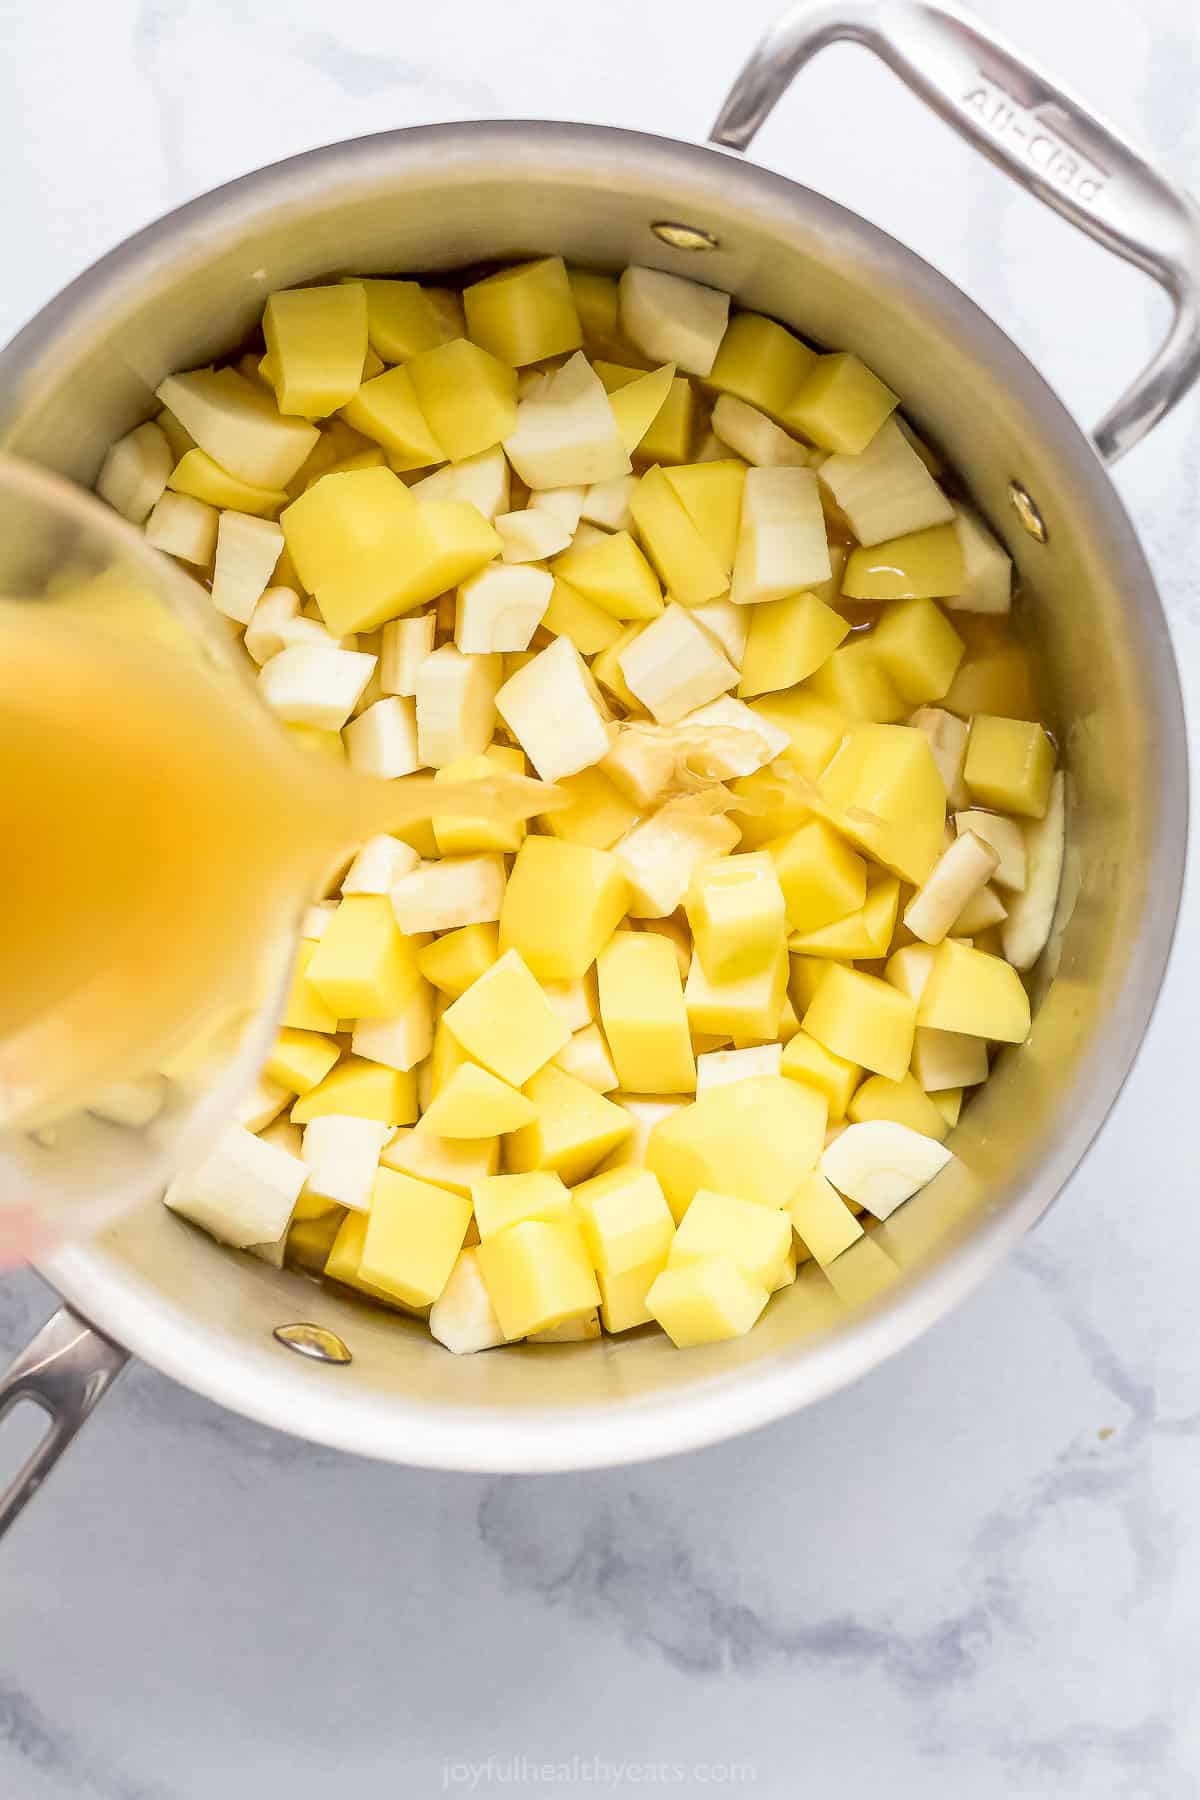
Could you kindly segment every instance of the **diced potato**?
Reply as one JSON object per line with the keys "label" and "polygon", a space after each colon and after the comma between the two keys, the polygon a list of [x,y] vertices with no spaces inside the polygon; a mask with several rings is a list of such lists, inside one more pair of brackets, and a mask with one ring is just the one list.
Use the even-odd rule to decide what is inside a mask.
{"label": "diced potato", "polygon": [[610,405],[624,448],[631,454],[636,451],[668,399],[675,379],[675,366],[669,362],[654,370],[620,386],[609,394]]}
{"label": "diced potato", "polygon": [[908,1072],[898,1082],[881,1075],[872,1075],[859,1086],[849,1104],[848,1117],[855,1123],[878,1119],[892,1120],[940,1141],[948,1135],[949,1125],[912,1073]]}
{"label": "diced potato", "polygon": [[926,599],[911,599],[887,607],[869,639],[875,655],[904,699],[911,704],[941,699],[948,692],[965,650],[964,643],[934,601]]}
{"label": "diced potato", "polygon": [[[726,857],[701,866],[693,875],[685,905],[697,952],[708,980],[718,982],[750,976],[778,962],[785,926],[784,897],[773,860],[763,851]],[[640,1083],[625,1083],[636,1088]]]}
{"label": "diced potato", "polygon": [[506,1165],[515,1172],[540,1169],[556,1171],[568,1185],[582,1180],[632,1132],[632,1122],[626,1110],[552,1064],[537,1071],[524,1089],[537,1108],[537,1121],[510,1136],[506,1148]]}
{"label": "diced potato", "polygon": [[807,682],[803,691],[851,720],[890,723],[902,718],[909,709],[876,653],[872,636],[857,637],[833,651]]}
{"label": "diced potato", "polygon": [[627,911],[635,919],[663,919],[681,905],[697,867],[731,850],[738,842],[738,830],[726,817],[685,812],[667,807],[658,811],[628,832],[612,847],[628,885]]}
{"label": "diced potato", "polygon": [[801,1176],[815,1165],[823,1144],[826,1116],[825,1098],[810,1088],[781,1076],[759,1076],[711,1089],[695,1101],[660,1120],[651,1130],[645,1153],[645,1166],[658,1177],[676,1221],[682,1219],[697,1189],[708,1188],[772,1207],[784,1207]]}
{"label": "diced potato", "polygon": [[597,1280],[601,1295],[601,1319],[606,1333],[616,1334],[650,1322],[652,1316],[646,1303],[646,1297],[654,1281],[665,1268],[665,1253],[615,1277],[597,1270]]}
{"label": "diced potato", "polygon": [[550,257],[509,267],[464,289],[463,296],[469,338],[503,362],[517,368],[578,349],[582,341],[582,327],[562,257]]}
{"label": "diced potato", "polygon": [[637,810],[618,790],[601,769],[592,766],[572,776],[559,779],[556,785],[569,796],[569,804],[544,817],[545,827],[556,837],[598,849],[611,849],[637,820]]}
{"label": "diced potato", "polygon": [[834,1053],[801,1028],[790,1039],[782,1051],[780,1073],[814,1088],[825,1097],[828,1107],[828,1122],[835,1125],[845,1118],[851,1098],[862,1077],[863,1071],[859,1064]]}
{"label": "diced potato", "polygon": [[302,467],[318,440],[317,427],[296,417],[282,417],[260,383],[248,381],[234,370],[208,368],[168,377],[155,391],[191,441],[234,477],[262,488],[284,488]]}
{"label": "diced potato", "polygon": [[840,455],[859,455],[865,450],[898,404],[898,396],[852,353],[840,352],[820,356],[811,364],[791,396],[783,416],[784,423],[823,448]]}
{"label": "diced potato", "polygon": [[401,934],[388,898],[363,894],[344,898],[309,960],[305,973],[307,983],[339,1018],[383,1018],[400,1011],[419,980],[413,947]]}
{"label": "diced potato", "polygon": [[493,922],[482,922],[449,931],[418,951],[416,960],[420,974],[455,999],[498,959],[498,926]]}
{"label": "diced potato", "polygon": [[663,584],[685,606],[695,606],[726,593],[729,585],[729,574],[693,522],[661,466],[648,470],[638,483],[630,499],[630,510],[638,531]]}
{"label": "diced potato", "polygon": [[579,1218],[584,1241],[595,1268],[605,1277],[614,1278],[666,1257],[675,1233],[674,1221],[656,1176],[644,1170],[622,1167],[586,1180],[572,1191],[572,1199]]}
{"label": "diced potato", "polygon": [[1045,816],[1054,770],[1054,749],[1044,729],[1037,723],[982,714],[972,720],[964,769],[964,780],[973,801],[996,810],[1035,819]]}
{"label": "diced potato", "polygon": [[667,398],[637,446],[636,455],[644,465],[660,464],[666,466],[688,463],[690,459],[697,426],[698,411],[696,389],[686,376],[676,375],[672,382]]}
{"label": "diced potato", "polygon": [[611,936],[597,960],[600,1017],[621,1088],[649,1094],[675,1094],[695,1091],[696,1069],[679,971],[671,945],[657,935],[644,932],[618,931]]}
{"label": "diced potato", "polygon": [[517,950],[538,978],[552,981],[573,980],[584,975],[626,911],[629,890],[615,854],[559,839],[531,835],[526,838],[512,867],[500,916],[500,944],[502,951]]}
{"label": "diced potato", "polygon": [[419,404],[411,376],[405,367],[394,367],[363,383],[352,398],[341,410],[341,417],[353,428],[386,450],[390,466],[397,472],[428,467],[445,461],[445,453],[433,434]]}
{"label": "diced potato", "polygon": [[415,354],[406,365],[421,411],[435,438],[452,462],[460,462],[487,451],[510,436],[517,421],[516,371],[481,347],[462,337]]}
{"label": "diced potato", "polygon": [[550,1005],[518,951],[509,947],[442,1015],[446,1025],[469,1055],[513,1087],[522,1087],[567,1041],[570,1034]]}
{"label": "diced potato", "polygon": [[846,638],[850,629],[846,620],[810,593],[801,593],[756,605],[751,612],[738,692],[742,697],[753,697],[786,689],[814,674]]}
{"label": "diced potato", "polygon": [[452,334],[440,313],[433,294],[414,281],[372,278],[360,281],[366,300],[368,337],[371,348],[387,363],[403,363],[419,352],[446,342]]}
{"label": "diced potato", "polygon": [[366,296],[361,283],[349,282],[331,286],[292,289],[273,293],[267,301],[262,324],[280,413],[315,419],[336,411],[351,399],[360,386],[368,345]]}
{"label": "diced potato", "polygon": [[335,1007],[331,1007],[309,980],[309,969],[318,948],[317,941],[306,939],[298,945],[291,986],[282,1021],[285,1028],[323,1033],[337,1031],[340,1015]]}
{"label": "diced potato", "polygon": [[[695,1194],[671,1242],[667,1265],[669,1269],[685,1267],[710,1255],[729,1256],[752,1281],[772,1292],[780,1284],[792,1249],[792,1227],[789,1212],[732,1195],[699,1188]],[[789,1278],[794,1275],[794,1262],[790,1264]]]}
{"label": "diced potato", "polygon": [[619,531],[573,547],[555,559],[554,576],[566,581],[583,596],[621,620],[654,618],[663,611],[662,592],[651,566],[628,532]]}
{"label": "diced potato", "polygon": [[273,1049],[264,1066],[264,1074],[291,1093],[302,1096],[317,1087],[337,1062],[340,1052],[337,1043],[323,1034],[284,1027],[280,1032]]}
{"label": "diced potato", "polygon": [[980,713],[1028,721],[1037,711],[1034,677],[1028,650],[1019,641],[976,646],[965,658],[945,699],[946,708],[967,721]]}
{"label": "diced potato", "polygon": [[552,1222],[526,1220],[480,1242],[477,1252],[480,1270],[505,1336],[511,1340],[549,1328],[600,1305],[600,1294],[578,1226],[571,1220]]}
{"label": "diced potato", "polygon": [[380,1160],[383,1165],[464,1195],[471,1194],[473,1184],[496,1172],[499,1160],[499,1139],[454,1140],[439,1138],[419,1123],[413,1130],[399,1132],[384,1148]]}
{"label": "diced potato", "polygon": [[411,1307],[427,1306],[436,1301],[446,1286],[462,1247],[472,1208],[468,1200],[445,1189],[388,1169],[380,1169],[375,1180],[359,1271],[364,1281]]}
{"label": "diced potato", "polygon": [[[189,496],[219,509],[231,508],[257,516],[277,513],[287,503],[287,490],[267,488],[241,481],[222,468],[202,450],[196,448],[185,452],[169,475],[166,486],[176,493]],[[140,523],[155,501],[146,497],[153,491],[154,481],[147,481],[145,488],[129,490],[141,497],[129,502],[141,515],[132,522]],[[110,472],[109,491],[116,491],[115,478]],[[98,482],[97,492],[106,497]],[[140,512],[144,502],[147,511]],[[138,480],[144,478],[140,470]]]}
{"label": "diced potato", "polygon": [[909,1067],[917,1015],[916,1003],[886,981],[835,962],[821,981],[802,1019],[803,1029],[825,1047],[849,1061],[899,1081]]}
{"label": "diced potato", "polygon": [[786,836],[771,840],[768,846],[784,896],[788,928],[796,932],[816,931],[861,909],[868,893],[866,861],[822,819],[813,819]]}
{"label": "diced potato", "polygon": [[1004,960],[947,939],[937,948],[919,1001],[917,1018],[921,1026],[1005,1042],[1022,1043],[1028,1036],[1031,1022],[1028,996],[1015,969]]}
{"label": "diced potato", "polygon": [[542,1169],[525,1173],[487,1176],[474,1183],[471,1190],[475,1217],[481,1242],[488,1239],[516,1224],[528,1221],[551,1222],[573,1221],[576,1217],[570,1192],[557,1174]]}
{"label": "diced potato", "polygon": [[622,635],[622,625],[606,610],[585,597],[563,579],[552,577],[551,595],[541,621],[542,627],[555,635],[567,637],[583,657],[592,656],[614,644]]}
{"label": "diced potato", "polygon": [[718,981],[709,979],[698,955],[693,955],[684,994],[691,1032],[752,1042],[777,1037],[780,1015],[785,1001],[788,970],[787,953],[782,941],[774,962],[749,975]]}
{"label": "diced potato", "polygon": [[713,1255],[679,1268],[667,1268],[656,1279],[647,1295],[646,1306],[678,1349],[722,1341],[746,1334],[756,1321],[767,1301],[767,1289],[754,1283],[729,1256]]}
{"label": "diced potato", "polygon": [[730,319],[708,378],[708,385],[718,393],[732,395],[777,418],[782,418],[805,378],[819,364],[815,352],[775,320],[756,313],[741,312]]}
{"label": "diced potato", "polygon": [[813,804],[845,836],[902,879],[918,885],[927,878],[941,852],[946,808],[945,789],[926,737],[910,727],[867,722],[857,726],[849,733],[821,776],[819,797]]}
{"label": "diced potato", "polygon": [[618,284],[614,276],[570,266],[567,270],[568,283],[583,329],[588,354],[602,356],[622,353],[625,348],[620,334]]}
{"label": "diced potato", "polygon": [[536,1109],[523,1093],[475,1064],[465,1061],[455,1070],[439,1093],[432,1099],[422,1116],[429,1131],[446,1138],[490,1138],[517,1130],[533,1121]]}
{"label": "diced potato", "polygon": [[716,460],[665,468],[666,479],[726,574],[732,573],[736,553],[746,470],[743,462],[723,456]]}
{"label": "diced potato", "polygon": [[332,1114],[376,1120],[394,1127],[415,1123],[417,1115],[416,1082],[412,1075],[352,1055],[341,1061],[320,1080],[300,1094],[292,1107],[290,1117],[293,1124],[304,1125],[316,1118]]}

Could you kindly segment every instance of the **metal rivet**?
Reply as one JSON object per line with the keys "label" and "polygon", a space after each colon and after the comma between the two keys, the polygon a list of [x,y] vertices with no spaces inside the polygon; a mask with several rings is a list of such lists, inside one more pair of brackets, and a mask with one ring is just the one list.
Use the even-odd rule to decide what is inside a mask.
{"label": "metal rivet", "polygon": [[1010,481],[1009,486],[1010,501],[1023,527],[1030,536],[1040,543],[1046,544],[1049,534],[1048,529],[1037,505],[1024,487],[1015,481]]}
{"label": "metal rivet", "polygon": [[652,222],[650,228],[660,240],[674,248],[689,251],[712,251],[720,248],[720,241],[716,236],[700,228],[677,222],[661,220]]}
{"label": "metal rivet", "polygon": [[332,1331],[314,1324],[300,1322],[275,1327],[273,1336],[287,1348],[312,1359],[344,1366],[352,1361],[352,1353],[342,1339]]}

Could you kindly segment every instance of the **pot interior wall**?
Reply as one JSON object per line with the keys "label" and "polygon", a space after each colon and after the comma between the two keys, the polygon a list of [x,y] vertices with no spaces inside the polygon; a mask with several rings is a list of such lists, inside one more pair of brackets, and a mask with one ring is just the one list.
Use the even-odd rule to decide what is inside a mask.
{"label": "pot interior wall", "polygon": [[[1071,835],[1064,927],[1032,1038],[970,1105],[953,1141],[959,1161],[841,1264],[841,1297],[811,1268],[747,1340],[681,1356],[652,1333],[598,1346],[524,1348],[502,1356],[453,1359],[413,1325],[220,1250],[159,1208],[124,1224],[98,1247],[66,1253],[49,1272],[95,1319],[169,1372],[233,1405],[315,1437],[403,1460],[495,1467],[550,1466],[644,1455],[721,1435],[835,1387],[924,1326],[1048,1205],[1110,1105],[1149,1014],[1178,897],[1183,763],[1175,677],[1160,612],[1135,540],[1091,449],[1016,350],[945,282],[900,247],[817,196],[718,154],[589,127],[477,126],[414,132],[317,153],[198,201],[85,276],[0,358],[0,442],[87,482],[109,441],[155,409],[151,391],[164,374],[225,352],[253,326],[272,288],[344,272],[409,272],[551,249],[600,268],[643,261],[719,285],[829,347],[857,349],[903,397],[908,414],[952,462],[1020,565],[1031,625],[1043,646],[1071,785]],[[355,1351],[350,1370],[303,1363],[271,1342],[272,1326],[305,1317],[333,1325]],[[704,227],[720,246],[702,255],[668,249],[649,229],[662,218]],[[1023,533],[1007,498],[1014,478],[1035,497],[1049,528],[1045,546]],[[1177,809],[1166,818],[1169,768]]]}

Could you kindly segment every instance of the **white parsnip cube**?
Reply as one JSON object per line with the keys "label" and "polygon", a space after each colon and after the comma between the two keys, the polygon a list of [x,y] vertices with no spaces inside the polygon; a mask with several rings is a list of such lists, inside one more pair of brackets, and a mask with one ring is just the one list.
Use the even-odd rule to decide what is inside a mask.
{"label": "white parsnip cube", "polygon": [[422,863],[392,887],[392,906],[400,929],[405,935],[449,930],[472,924],[498,921],[506,880],[504,857],[499,854],[487,853],[473,856],[449,857]]}
{"label": "white parsnip cube", "polygon": [[456,463],[449,464],[413,483],[409,491],[421,502],[457,501],[471,503],[488,521],[508,511],[510,504],[510,473],[508,461],[499,445]]}
{"label": "white parsnip cube", "polygon": [[550,602],[554,584],[552,575],[546,569],[523,566],[502,566],[493,564],[458,587],[455,618],[455,645],[465,653],[508,652],[526,650]]}
{"label": "white parsnip cube", "polygon": [[356,854],[341,883],[341,894],[389,894],[396,881],[416,868],[420,860],[416,851],[409,844],[389,835],[381,834],[367,840]]}
{"label": "white parsnip cube", "polygon": [[413,990],[400,1013],[384,1019],[356,1021],[352,1036],[352,1053],[401,1072],[408,1072],[429,1056],[432,1047],[434,1024],[434,996],[431,984],[422,979]]}
{"label": "white parsnip cube", "polygon": [[552,1059],[556,1066],[598,1093],[609,1094],[620,1085],[607,1044],[599,1025],[592,1023],[573,1034],[569,1042]]}
{"label": "white parsnip cube", "polygon": [[266,702],[286,721],[313,725],[326,730],[340,730],[348,720],[375,667],[375,656],[308,643],[290,645],[263,665],[258,678],[259,690]]}
{"label": "white parsnip cube", "polygon": [[680,371],[703,377],[710,374],[729,319],[729,294],[676,276],[641,266],[629,266],[623,272],[618,283],[621,330],[649,361],[657,364],[673,362]]}
{"label": "white parsnip cube", "polygon": [[831,579],[832,569],[816,475],[803,467],[750,468],[746,473],[730,597],[735,604],[743,605],[779,599]]}
{"label": "white parsnip cube", "polygon": [[997,889],[989,883],[972,895],[955,919],[948,936],[971,938],[992,926],[1002,924],[1008,916],[1008,910]]}
{"label": "white parsnip cube", "polygon": [[826,1148],[820,1160],[820,1172],[842,1195],[862,1206],[881,1221],[934,1177],[954,1156],[939,1142],[894,1121],[873,1120],[851,1124]]}
{"label": "white parsnip cube", "polygon": [[612,847],[631,890],[628,911],[632,918],[665,918],[681,905],[697,867],[731,851],[739,840],[739,829],[723,815],[705,815],[667,807],[637,825]]}
{"label": "white parsnip cube", "polygon": [[239,1248],[276,1239],[286,1227],[309,1172],[305,1163],[257,1137],[240,1124],[229,1124],[220,1129],[212,1149],[199,1166],[174,1178],[163,1197],[166,1205],[221,1240]]}
{"label": "white parsnip cube", "polygon": [[142,525],[164,491],[175,461],[169,442],[158,424],[149,422],[134,429],[112,445],[105,457],[96,482],[96,493],[131,523]]}
{"label": "white parsnip cube", "polygon": [[723,696],[688,714],[679,722],[682,727],[705,730],[712,734],[713,751],[720,753],[723,779],[749,774],[773,761],[789,747],[790,739],[787,732],[732,695]]}
{"label": "white parsnip cube", "polygon": [[672,724],[737,684],[739,673],[713,638],[677,602],[672,602],[617,656],[621,672],[631,691],[660,724]]}
{"label": "white parsnip cube", "polygon": [[1016,891],[1022,891],[1026,885],[1027,865],[1025,836],[1021,824],[1009,817],[976,809],[955,812],[954,827],[957,834],[972,833],[995,850],[998,860],[993,878],[997,885]]}
{"label": "white parsnip cube", "polygon": [[715,638],[731,661],[741,670],[744,658],[750,622],[752,616],[748,608],[736,605],[726,599],[716,599],[689,609],[691,616]]}
{"label": "white parsnip cube", "polygon": [[232,1111],[234,1121],[250,1131],[258,1133],[270,1124],[294,1098],[292,1092],[261,1073],[252,1086],[240,1096]]}
{"label": "white parsnip cube", "polygon": [[908,720],[910,726],[921,731],[928,741],[946,790],[948,806],[953,809],[966,807],[968,797],[963,774],[968,738],[968,727],[965,721],[944,709],[933,707],[921,707]]}
{"label": "white parsnip cube", "polygon": [[714,1087],[761,1075],[778,1075],[781,1071],[782,1045],[778,1043],[769,1043],[741,1049],[706,1052],[697,1056],[697,1096]]}
{"label": "white parsnip cube", "polygon": [[90,1112],[112,1123],[131,1128],[140,1128],[150,1123],[162,1110],[168,1095],[168,1082],[162,1074],[153,1073],[143,1077],[124,1080],[111,1085],[91,1101],[88,1108]]}
{"label": "white parsnip cube", "polygon": [[1032,967],[1047,945],[1054,923],[1065,855],[1065,837],[1067,818],[1066,776],[1061,769],[1053,777],[1048,806],[1042,821],[1030,821],[1026,827],[1027,876],[1025,888],[1012,898],[1003,930],[1004,957],[1018,970],[1025,971]]}
{"label": "white parsnip cube", "polygon": [[144,527],[147,541],[160,551],[197,566],[207,567],[212,561],[216,544],[219,514],[216,508],[196,498],[166,490],[155,503]]}
{"label": "white parsnip cube", "polygon": [[927,1027],[918,1027],[915,1033],[911,1066],[912,1074],[924,1091],[930,1093],[976,1085],[986,1080],[989,1072],[986,1040],[979,1037]]}
{"label": "white parsnip cube", "polygon": [[597,1012],[594,977],[560,981],[544,981],[540,983],[546,997],[569,1031],[574,1033],[583,1029],[596,1018]]}
{"label": "white parsnip cube", "polygon": [[517,565],[543,561],[559,553],[571,543],[572,531],[553,513],[540,511],[530,507],[497,516],[493,522],[502,544],[502,561],[507,564]]}
{"label": "white parsnip cube", "polygon": [[369,1211],[373,1185],[378,1171],[380,1152],[394,1134],[394,1127],[378,1121],[341,1114],[326,1114],[312,1120],[304,1126],[302,1154],[309,1192],[357,1211]]}
{"label": "white parsnip cube", "polygon": [[446,1285],[430,1310],[428,1322],[431,1335],[455,1355],[475,1353],[503,1344],[505,1340],[481,1273],[475,1248],[467,1247],[460,1252]]}
{"label": "white parsnip cube", "polygon": [[234,370],[206,368],[169,376],[157,387],[157,397],[201,449],[239,480],[266,488],[282,489],[295,476],[318,441],[318,428],[308,421],[280,415],[269,390],[254,378],[248,380]]}
{"label": "white parsnip cube", "polygon": [[629,503],[637,484],[637,477],[632,474],[617,476],[609,481],[592,484],[586,490],[580,514],[581,520],[612,531],[633,530],[634,523]]}
{"label": "white parsnip cube", "polygon": [[[567,532],[569,537],[573,537],[580,522],[585,498],[590,489],[583,485],[572,485],[558,488],[538,490],[531,495],[528,510],[538,513],[546,513],[556,519]],[[632,477],[618,477],[617,480],[628,480]]]}
{"label": "white parsnip cube", "polygon": [[230,510],[221,512],[218,527],[212,588],[213,603],[221,613],[243,625],[248,624],[258,601],[267,588],[284,544],[283,530],[275,522]]}
{"label": "white parsnip cube", "polygon": [[318,942],[324,934],[337,910],[337,903],[333,901],[323,901],[308,907],[305,912],[301,929],[302,938]]}
{"label": "white parsnip cube", "polygon": [[246,650],[260,667],[296,639],[290,629],[300,616],[300,599],[292,589],[285,587],[270,587],[261,595],[245,628],[244,641]]}
{"label": "white parsnip cube", "polygon": [[765,414],[732,394],[721,394],[712,413],[712,429],[723,443],[753,466],[809,466],[808,451]]}
{"label": "white parsnip cube", "polygon": [[516,428],[503,447],[515,471],[531,490],[595,484],[628,473],[631,465],[605,388],[581,351],[550,375],[544,386],[533,396],[518,403]]}
{"label": "white parsnip cube", "polygon": [[376,701],[345,727],[344,738],[348,760],[359,772],[385,779],[393,779],[414,773],[421,765],[418,750],[415,700],[389,696]]}
{"label": "white parsnip cube", "polygon": [[481,754],[491,740],[495,724],[496,698],[502,675],[500,655],[466,655],[455,646],[447,643],[424,659],[416,673],[415,692],[419,764],[436,769],[461,757]]}
{"label": "white parsnip cube", "polygon": [[1010,612],[1012,592],[1012,560],[974,510],[960,505],[955,508],[956,530],[964,561],[964,580],[959,594],[944,601],[944,605],[954,610],[999,615]]}
{"label": "white parsnip cube", "polygon": [[575,774],[599,761],[609,749],[617,731],[588,668],[568,638],[560,636],[505,682],[496,695],[496,709],[542,779],[550,782]]}
{"label": "white parsnip cube", "polygon": [[969,900],[985,886],[998,866],[998,856],[991,846],[969,831],[959,837],[944,851],[928,878],[912,899],[904,912],[904,923],[914,936],[931,945],[939,944],[947,935]]}
{"label": "white parsnip cube", "polygon": [[954,520],[954,509],[894,419],[887,420],[863,451],[855,455],[836,454],[827,458],[820,467],[820,480],[843,513],[861,545],[872,546],[890,538]]}
{"label": "white parsnip cube", "polygon": [[389,622],[382,627],[379,678],[384,694],[411,698],[415,696],[417,673],[421,665],[433,651],[436,627],[436,615],[432,611]]}

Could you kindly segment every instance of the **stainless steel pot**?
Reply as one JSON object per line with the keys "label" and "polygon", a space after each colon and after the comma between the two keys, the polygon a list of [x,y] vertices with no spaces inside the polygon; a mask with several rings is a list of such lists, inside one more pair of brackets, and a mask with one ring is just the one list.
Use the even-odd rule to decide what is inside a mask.
{"label": "stainless steel pot", "polygon": [[[0,445],[90,484],[107,444],[149,412],[161,376],[224,352],[254,324],[271,289],[337,273],[449,268],[480,258],[554,250],[585,264],[650,263],[716,284],[827,345],[853,347],[904,395],[911,417],[959,470],[1016,560],[1053,681],[1071,797],[1068,873],[1033,1034],[972,1103],[954,1139],[959,1161],[843,1262],[841,1300],[812,1267],[746,1340],[679,1355],[659,1336],[456,1359],[403,1321],[224,1251],[157,1206],[44,1268],[68,1302],[0,1385],[0,1409],[28,1397],[51,1412],[54,1429],[0,1505],[0,1528],[13,1517],[131,1351],[207,1396],[268,1424],[351,1451],[421,1465],[483,1470],[546,1470],[625,1462],[685,1449],[748,1429],[839,1388],[912,1339],[977,1284],[1049,1205],[1076,1166],[1116,1097],[1147,1024],[1166,964],[1185,862],[1187,764],[1181,701],[1163,614],[1146,561],[1105,469],[1184,393],[1200,369],[1200,218],[1192,203],[1082,107],[950,9],[894,0],[798,7],[768,36],[733,87],[707,148],[606,128],[523,122],[458,124],[391,133],[315,151],[237,181],[175,212],[103,259],[47,307],[0,356]],[[737,158],[799,67],[839,38],[870,47],[967,140],[1070,221],[1157,279],[1173,300],[1175,320],[1163,350],[1089,441],[1013,343],[948,282],[899,243],[823,197]],[[335,1331],[354,1355],[349,1365],[293,1355],[275,1329],[305,1319]]]}

